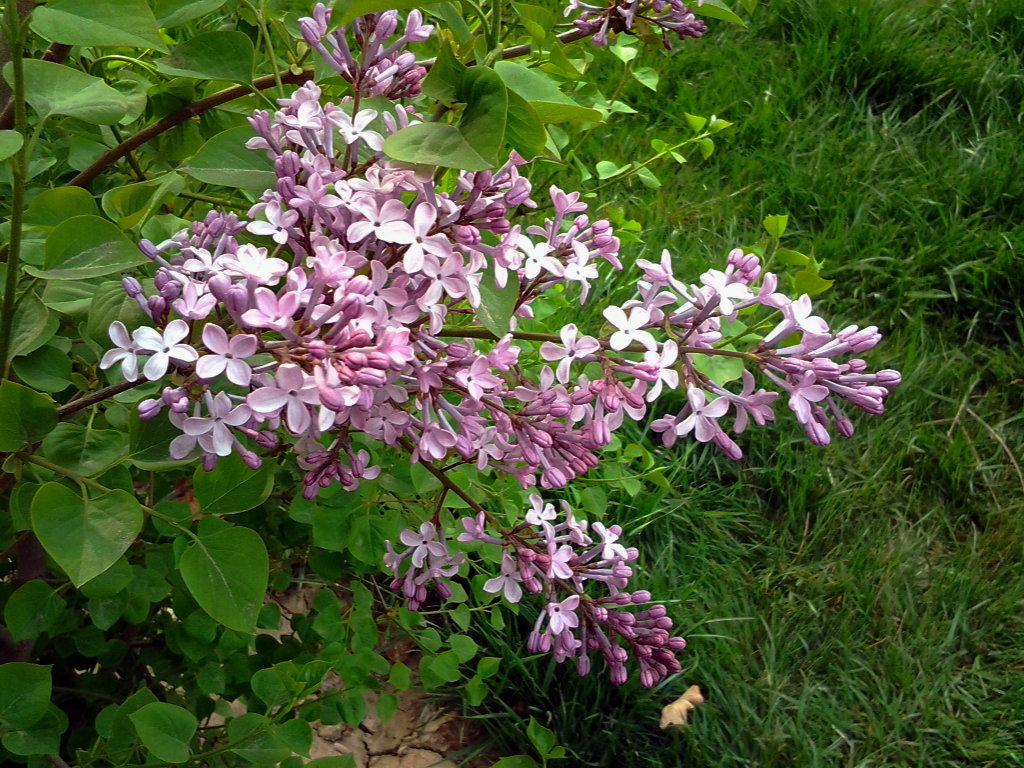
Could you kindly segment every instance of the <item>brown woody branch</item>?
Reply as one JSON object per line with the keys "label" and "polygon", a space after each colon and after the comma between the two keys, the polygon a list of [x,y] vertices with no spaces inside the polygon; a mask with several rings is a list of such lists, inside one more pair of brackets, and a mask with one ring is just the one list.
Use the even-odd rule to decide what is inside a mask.
{"label": "brown woody branch", "polygon": [[189,120],[226,103],[250,94],[255,90],[264,90],[276,86],[279,78],[282,83],[301,84],[313,76],[313,68],[308,68],[297,72],[290,70],[274,75],[270,75],[254,80],[251,85],[241,85],[226,89],[191,104],[149,126],[105,153],[90,166],[68,182],[68,186],[88,187],[100,174],[119,160],[156,137]]}

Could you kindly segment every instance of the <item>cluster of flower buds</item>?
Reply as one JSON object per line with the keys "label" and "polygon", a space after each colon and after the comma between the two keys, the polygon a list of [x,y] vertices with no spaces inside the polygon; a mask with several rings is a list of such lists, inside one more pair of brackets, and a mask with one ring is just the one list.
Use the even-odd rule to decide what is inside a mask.
{"label": "cluster of flower buds", "polygon": [[[396,105],[391,113],[359,108],[359,95],[375,93],[394,98],[415,92],[412,64],[397,51],[430,32],[412,10],[403,36],[389,45],[399,22],[394,12],[364,17],[351,26],[361,63],[353,63],[344,29],[331,35],[333,50],[319,49],[355,87],[355,95],[330,104],[312,81],[301,87],[272,114],[257,111],[250,120],[256,135],[247,145],[272,160],[277,181],[243,218],[216,210],[166,242],[140,246],[157,267],[151,291],[131,277],[123,285],[152,323],[132,331],[115,321],[101,368],[118,367],[126,380],[168,381],[160,395],[139,404],[143,419],[162,413],[182,432],[169,447],[174,459],[199,455],[207,469],[232,452],[258,468],[261,452],[289,450],[303,471],[306,498],[335,483],[350,491],[382,470],[352,436],[410,452],[413,463],[473,463],[479,470],[509,473],[524,487],[559,488],[593,468],[624,419],[644,419],[650,402],[684,392],[683,410],[652,422],[667,447],[688,434],[739,459],[741,453],[722,420],[731,413],[730,433],[771,421],[780,391],[814,444],[828,443],[830,423],[846,438],[854,431],[841,402],[877,415],[900,376],[895,370],[870,373],[860,355],[881,339],[876,329],[851,326],[833,334],[806,297],[788,298],[755,255],[733,250],[723,270],[709,269],[692,285],[677,279],[667,251],[659,263],[639,261],[638,298],[602,310],[608,325],[587,336],[571,323],[552,335],[518,329],[534,317],[534,303],[554,289],[585,302],[601,268],[620,270],[619,243],[608,221],[591,218],[579,194],[551,187],[548,216],[531,215],[533,190],[516,153],[496,171],[465,172],[443,185],[430,169],[402,167],[382,155],[384,136],[423,119],[411,106]],[[636,552],[617,544],[619,529],[573,522],[569,512],[560,524],[540,501],[522,527],[487,534],[485,516],[473,519],[460,539],[505,546],[503,572],[486,587],[515,601],[525,590],[549,600],[529,644],[588,671],[591,651],[605,655],[616,683],[624,680],[627,647],[639,661],[645,686],[678,669],[673,653],[683,648],[661,606],[625,611],[649,602],[649,594],[626,590]],[[387,555],[398,588],[415,608],[459,570],[461,559],[448,553],[442,525],[436,520],[402,536],[406,551]],[[481,297],[485,280],[489,291],[515,292],[507,332],[496,336],[472,319],[490,310]],[[321,7],[301,25],[314,48],[325,34],[329,14]],[[740,392],[731,391],[713,365],[725,361],[742,365]],[[599,581],[608,594],[592,598],[583,586]],[[757,388],[754,371],[776,391]]]}
{"label": "cluster of flower buds", "polygon": [[706,34],[707,26],[680,0],[612,0],[610,4],[593,5],[582,0],[572,0],[563,12],[566,17],[578,12],[572,24],[581,33],[590,37],[594,45],[607,46],[610,34],[634,32],[634,28],[640,23],[662,30],[662,38],[666,48],[671,49],[672,39],[685,40],[689,38],[700,38]]}
{"label": "cluster of flower buds", "polygon": [[[681,668],[675,655],[686,647],[685,639],[671,636],[673,624],[663,605],[653,604],[650,592],[630,589],[629,583],[639,552],[620,543],[622,528],[576,518],[567,503],[561,502],[561,521],[555,507],[534,494],[523,524],[503,531],[481,510],[473,517],[463,517],[458,542],[502,547],[500,574],[486,581],[482,589],[517,604],[525,593],[541,596],[545,602],[526,643],[529,653],[550,653],[556,662],[573,661],[580,677],[590,673],[592,654],[598,653],[606,660],[611,681],[617,685],[626,683],[628,658],[637,660],[641,685],[649,688]],[[433,584],[441,600],[452,594],[446,581],[458,572],[464,554],[451,554],[443,536],[432,523],[424,523],[419,532],[403,531],[401,541],[407,548],[399,555],[390,548],[386,563],[393,573],[392,589],[406,595],[410,609],[417,609],[428,596],[426,585]]]}
{"label": "cluster of flower buds", "polygon": [[340,76],[351,84],[355,93],[365,96],[381,96],[391,99],[417,96],[427,72],[425,68],[417,63],[415,55],[406,49],[408,45],[425,41],[431,36],[434,27],[423,23],[422,13],[417,9],[411,10],[407,16],[403,33],[396,37],[399,23],[399,13],[393,10],[357,18],[352,22],[353,45],[348,39],[349,28],[341,27],[328,33],[332,12],[322,4],[317,4],[311,17],[301,19],[299,25],[304,39]]}

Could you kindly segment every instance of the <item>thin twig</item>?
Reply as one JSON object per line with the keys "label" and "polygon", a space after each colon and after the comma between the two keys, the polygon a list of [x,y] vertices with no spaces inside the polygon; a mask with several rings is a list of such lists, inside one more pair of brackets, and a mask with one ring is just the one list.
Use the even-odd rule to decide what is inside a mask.
{"label": "thin twig", "polygon": [[58,409],[58,418],[64,419],[95,404],[148,382],[144,378],[131,382],[123,382],[109,386],[66,404]]}
{"label": "thin twig", "polygon": [[248,85],[241,85],[226,89],[193,103],[149,126],[105,153],[90,166],[68,182],[68,186],[76,186],[86,188],[103,172],[129,153],[160,135],[189,120],[226,103],[250,94],[255,91],[276,87],[279,78],[282,83],[300,84],[313,76],[313,68],[308,68],[297,72],[290,70],[285,72],[258,78]]}

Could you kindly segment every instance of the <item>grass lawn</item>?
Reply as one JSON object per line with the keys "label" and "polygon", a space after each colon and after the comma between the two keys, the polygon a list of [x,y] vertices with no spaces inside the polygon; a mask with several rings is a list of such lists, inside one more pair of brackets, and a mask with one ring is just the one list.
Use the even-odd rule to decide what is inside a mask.
{"label": "grass lawn", "polygon": [[[710,160],[664,170],[662,190],[618,189],[616,202],[645,224],[645,247],[632,247],[629,260],[670,248],[680,265],[698,267],[757,237],[764,214],[790,213],[786,244],[824,260],[836,287],[821,300],[832,325],[877,323],[888,339],[868,357],[874,368],[897,367],[906,376],[883,419],[860,415],[856,437],[821,451],[807,443],[792,420],[741,437],[748,457],[737,465],[695,445],[657,453],[676,491],[646,489],[635,497],[613,496],[606,516],[623,521],[645,555],[643,586],[672,601],[671,611],[690,642],[681,675],[650,695],[634,684],[615,690],[596,673],[582,682],[568,669],[531,661],[508,673],[503,702],[482,719],[502,749],[525,752],[520,719],[531,714],[558,732],[574,766],[1024,766],[1024,478],[1016,462],[1024,462],[1024,256],[1024,5],[1018,0],[935,1],[777,0],[761,4],[748,31],[716,24],[706,40],[686,44],[663,69],[657,96],[632,82],[621,93],[641,114],[619,121],[614,140],[581,149],[591,162],[645,157],[651,138],[687,137],[683,112],[718,115],[736,123]],[[656,726],[660,708],[695,682],[709,697],[685,733],[663,735]],[[519,631],[491,635],[492,651],[519,636]]]}

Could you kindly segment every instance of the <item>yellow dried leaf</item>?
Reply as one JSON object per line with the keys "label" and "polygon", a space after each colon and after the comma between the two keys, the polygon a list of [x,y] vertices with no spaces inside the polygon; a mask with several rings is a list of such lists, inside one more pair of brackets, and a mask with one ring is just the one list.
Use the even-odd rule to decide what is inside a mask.
{"label": "yellow dried leaf", "polygon": [[682,727],[687,726],[689,713],[699,705],[704,704],[705,700],[698,685],[692,685],[675,701],[665,706],[661,712],[660,729],[666,729],[671,726]]}

